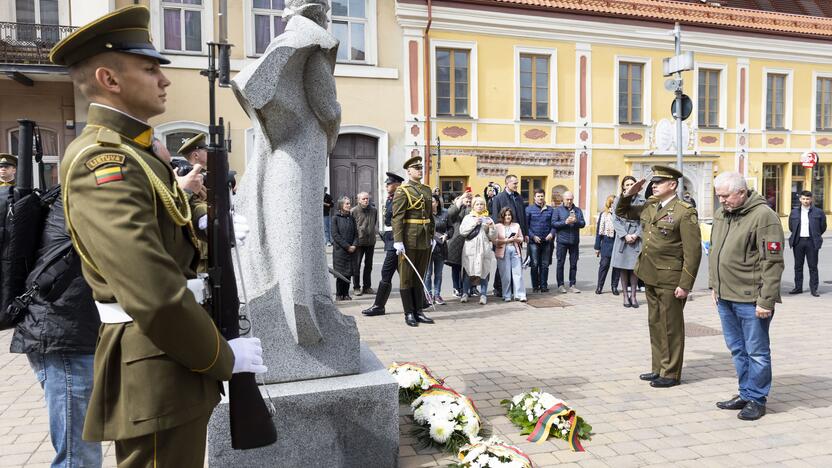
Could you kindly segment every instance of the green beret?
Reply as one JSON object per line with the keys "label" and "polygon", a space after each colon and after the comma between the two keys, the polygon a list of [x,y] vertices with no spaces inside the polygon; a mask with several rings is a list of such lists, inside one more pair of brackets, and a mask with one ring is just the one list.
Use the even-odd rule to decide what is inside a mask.
{"label": "green beret", "polygon": [[652,176],[651,181],[668,180],[677,180],[683,177],[683,174],[679,171],[671,167],[656,165],[652,167]]}
{"label": "green beret", "polygon": [[197,149],[206,147],[205,140],[207,135],[200,133],[186,141],[183,145],[179,148],[178,153],[186,157],[190,154],[189,153]]}
{"label": "green beret", "polygon": [[419,156],[414,156],[405,161],[404,165],[403,163],[403,168],[406,169],[410,168],[410,167],[418,165],[422,165],[422,158]]}
{"label": "green beret", "polygon": [[6,153],[0,153],[0,166],[12,166],[17,167],[18,158],[16,156]]}
{"label": "green beret", "polygon": [[79,28],[55,45],[51,50],[49,58],[54,64],[69,67],[86,59],[105,52],[119,52],[150,57],[162,64],[171,63],[156,50],[152,43],[149,30],[149,11],[147,7],[142,5],[131,5],[112,12],[93,21]]}

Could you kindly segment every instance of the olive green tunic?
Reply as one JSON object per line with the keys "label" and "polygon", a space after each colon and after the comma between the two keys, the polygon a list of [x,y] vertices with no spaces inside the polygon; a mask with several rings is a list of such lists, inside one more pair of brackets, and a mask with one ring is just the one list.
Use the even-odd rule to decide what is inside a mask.
{"label": "olive green tunic", "polygon": [[186,280],[195,277],[195,268],[199,259],[193,227],[182,219],[192,213],[195,222],[202,212],[191,213],[183,191],[176,188],[171,167],[150,152],[152,130],[148,125],[112,109],[92,104],[89,110],[87,125],[81,135],[68,146],[61,168],[67,225],[75,247],[82,257],[84,277],[92,288],[95,300],[104,303],[117,302],[134,321],[127,324],[102,324],[94,362],[94,386],[85,423],[84,438],[88,440],[123,440],[170,429],[209,415],[219,400],[219,381],[230,379],[234,360],[233,353],[206,312],[187,288]]}
{"label": "olive green tunic", "polygon": [[429,186],[411,180],[405,182],[398,187],[394,194],[392,202],[392,225],[394,242],[404,242],[406,254],[418,269],[418,277],[404,256],[400,256],[398,272],[400,277],[400,288],[404,289],[416,287],[423,288],[420,278],[424,278],[430,258],[432,241],[435,227],[431,209],[432,192]]}
{"label": "olive green tunic", "polygon": [[652,371],[664,377],[680,381],[685,342],[683,310],[686,301],[675,297],[674,292],[677,287],[690,291],[693,287],[701,259],[701,237],[696,210],[689,204],[674,197],[662,208],[657,198],[651,198],[643,205],[631,206],[633,197],[622,197],[616,208],[616,215],[630,219],[640,219],[643,232],[643,246],[635,268],[636,275],[645,283],[648,303],[648,321],[651,341]]}

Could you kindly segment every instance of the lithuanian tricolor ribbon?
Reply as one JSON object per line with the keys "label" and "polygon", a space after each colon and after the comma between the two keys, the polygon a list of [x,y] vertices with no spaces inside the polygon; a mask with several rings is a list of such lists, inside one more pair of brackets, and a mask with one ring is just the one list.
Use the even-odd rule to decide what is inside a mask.
{"label": "lithuanian tricolor ribbon", "polygon": [[437,395],[447,395],[464,402],[470,409],[481,424],[481,418],[476,408],[471,400],[467,397],[458,393],[450,388],[439,385],[431,385],[422,395],[422,397]]}
{"label": "lithuanian tricolor ribbon", "polygon": [[564,403],[559,403],[545,411],[539,418],[534,430],[526,440],[540,444],[549,438],[551,427],[557,423],[558,419],[562,417],[568,421],[570,426],[567,439],[572,450],[580,452],[584,451],[579,439],[577,429],[577,417],[575,411],[569,408]]}
{"label": "lithuanian tricolor ribbon", "polygon": [[95,170],[94,174],[96,179],[96,184],[101,185],[110,182],[116,181],[123,180],[123,175],[121,166],[108,166]]}

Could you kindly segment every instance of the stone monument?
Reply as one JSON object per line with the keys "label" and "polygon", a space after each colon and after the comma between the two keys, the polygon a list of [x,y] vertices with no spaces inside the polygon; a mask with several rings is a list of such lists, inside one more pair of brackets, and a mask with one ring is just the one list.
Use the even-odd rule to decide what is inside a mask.
{"label": "stone monument", "polygon": [[240,250],[241,278],[249,297],[247,311],[253,322],[253,334],[261,339],[268,372],[257,378],[266,385],[260,391],[274,403],[278,442],[268,447],[242,451],[231,450],[227,403],[220,403],[209,425],[209,466],[368,466],[377,467],[396,466],[398,459],[398,386],[369,348],[361,345],[354,318],[342,315],[332,301],[324,244],[321,207],[327,158],[337,141],[340,123],[340,107],[336,99],[334,71],[338,42],[326,29],[328,0],[286,0],[284,14],[288,22],[284,33],[276,37],[258,60],[241,71],[233,80],[234,93],[251,119],[255,136],[254,149],[235,202],[236,210],[248,219],[253,229]]}

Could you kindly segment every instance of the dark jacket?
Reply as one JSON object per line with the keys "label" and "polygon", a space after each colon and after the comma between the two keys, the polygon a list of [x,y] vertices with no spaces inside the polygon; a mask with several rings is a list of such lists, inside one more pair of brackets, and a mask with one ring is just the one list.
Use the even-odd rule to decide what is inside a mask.
{"label": "dark jacket", "polygon": [[616,236],[609,237],[604,235],[600,232],[600,224],[602,213],[598,217],[596,224],[596,234],[594,248],[595,250],[600,252],[600,257],[612,257],[614,248]]}
{"label": "dark jacket", "polygon": [[380,234],[384,244],[384,251],[395,251],[392,229],[392,195],[387,197],[385,204],[385,208],[383,213],[384,219],[383,221],[385,228],[390,228],[390,230],[383,230]]}
{"label": "dark jacket", "polygon": [[[36,280],[43,289],[39,294],[34,294],[22,321],[17,324],[11,343],[10,351],[14,353],[47,353],[58,352],[74,354],[94,354],[100,323],[92,292],[81,274],[81,261],[73,248],[65,227],[63,206],[59,196],[52,205],[45,222],[36,262],[26,284],[28,290]],[[46,278],[57,275],[48,288]]]}
{"label": "dark jacket", "polygon": [[322,205],[323,211],[323,216],[326,217],[326,216],[330,216],[332,210],[333,204],[333,200],[330,194],[329,193],[325,193]]}
{"label": "dark jacket", "polygon": [[460,235],[460,225],[464,217],[470,212],[470,208],[464,205],[459,209],[454,202],[447,210],[447,221],[454,235],[448,242],[448,253],[446,259],[446,263],[452,265],[461,265],[462,259],[462,254],[465,243],[465,236]]}
{"label": "dark jacket", "polygon": [[374,246],[376,241],[376,235],[378,223],[378,211],[374,206],[370,205],[365,209],[358,205],[351,209],[351,214],[356,223],[358,240],[358,245],[363,247]]}
{"label": "dark jacket", "polygon": [[525,208],[526,224],[528,228],[528,235],[531,240],[535,235],[544,240],[550,233],[554,238],[555,230],[552,224],[552,217],[554,212],[553,208],[545,205],[541,208],[535,204],[531,204]]}
{"label": "dark jacket", "polygon": [[496,224],[502,223],[499,217],[500,211],[505,207],[511,208],[514,215],[514,219],[520,226],[523,233],[528,233],[528,227],[526,223],[526,218],[523,214],[525,213],[525,204],[523,199],[519,192],[509,193],[506,189],[492,199],[492,205],[488,209],[492,218]]}
{"label": "dark jacket", "polygon": [[[454,232],[453,227],[449,224],[447,211],[440,208],[439,211],[434,217],[435,227],[435,233],[434,238],[436,241],[432,256],[435,259],[440,259],[445,260],[448,256],[448,243],[453,236]],[[443,234],[445,234],[445,240],[440,243],[440,239]]]}
{"label": "dark jacket", "polygon": [[333,269],[337,272],[348,278],[353,274],[353,258],[354,254],[347,251],[350,246],[357,246],[357,230],[354,218],[348,213],[345,214],[339,211],[331,218],[331,233],[333,244]]}
{"label": "dark jacket", "polygon": [[[814,245],[815,249],[820,249],[823,241],[822,236],[827,228],[827,222],[825,213],[820,209],[814,206],[811,206],[808,213],[809,225],[809,237]],[[800,239],[801,221],[801,207],[799,206],[792,210],[789,219],[788,224],[790,232],[789,240],[789,244],[793,249]]]}
{"label": "dark jacket", "polygon": [[563,204],[554,209],[552,224],[557,233],[556,241],[558,244],[573,245],[578,244],[580,239],[580,229],[584,228],[586,223],[581,209],[573,204],[572,210],[574,210],[576,222],[570,225],[565,222],[571,212]]}

